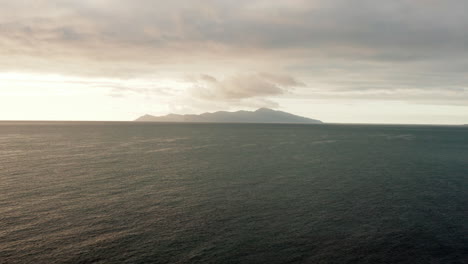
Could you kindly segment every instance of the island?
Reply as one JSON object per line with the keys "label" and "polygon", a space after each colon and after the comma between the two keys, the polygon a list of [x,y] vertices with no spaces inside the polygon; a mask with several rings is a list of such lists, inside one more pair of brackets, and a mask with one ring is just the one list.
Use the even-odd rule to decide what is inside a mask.
{"label": "island", "polygon": [[299,116],[285,112],[266,108],[261,108],[255,111],[245,111],[243,110],[234,112],[220,111],[212,113],[205,113],[198,115],[186,115],[172,114],[161,116],[144,115],[135,120],[137,122],[185,122],[224,123],[272,123],[305,124],[319,124],[323,123],[322,121],[305,117]]}

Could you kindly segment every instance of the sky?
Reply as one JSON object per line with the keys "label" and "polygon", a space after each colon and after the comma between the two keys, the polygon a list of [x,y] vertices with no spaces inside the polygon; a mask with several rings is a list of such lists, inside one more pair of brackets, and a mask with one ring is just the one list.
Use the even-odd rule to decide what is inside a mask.
{"label": "sky", "polygon": [[365,0],[82,0],[0,0],[0,120],[132,120],[144,114],[163,115],[170,113],[189,114],[218,111],[254,110],[263,106],[329,122],[346,123],[457,124],[468,124],[468,11],[468,0],[399,0],[387,1]]}

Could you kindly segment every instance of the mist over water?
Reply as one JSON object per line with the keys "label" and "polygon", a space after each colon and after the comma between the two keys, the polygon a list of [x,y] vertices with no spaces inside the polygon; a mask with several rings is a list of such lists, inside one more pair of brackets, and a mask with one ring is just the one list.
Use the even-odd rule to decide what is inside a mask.
{"label": "mist over water", "polygon": [[64,123],[0,122],[0,263],[468,263],[468,127],[328,125],[207,124],[93,123]]}

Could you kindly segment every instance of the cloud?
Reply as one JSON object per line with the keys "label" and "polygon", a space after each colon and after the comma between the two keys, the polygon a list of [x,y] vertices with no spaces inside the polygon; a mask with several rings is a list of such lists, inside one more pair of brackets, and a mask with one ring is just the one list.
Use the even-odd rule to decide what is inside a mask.
{"label": "cloud", "polygon": [[204,74],[198,77],[192,78],[193,84],[191,94],[196,97],[207,100],[238,101],[251,98],[278,96],[288,93],[295,87],[304,85],[304,84],[287,75],[264,73],[257,73],[253,74],[238,74],[219,80],[212,76]]}
{"label": "cloud", "polygon": [[[350,92],[369,91],[394,91],[394,97],[403,100],[408,95],[402,91],[417,89],[426,91],[425,96],[450,104],[454,101],[439,93],[449,90],[463,98],[466,93],[468,54],[468,17],[466,13],[468,2],[464,0],[398,0],[385,2],[372,0],[252,0],[248,1],[210,0],[82,0],[30,0],[18,1],[0,0],[0,71],[16,71],[127,79],[169,74],[175,78],[188,74],[210,74],[198,77],[189,92],[198,99],[243,103],[249,100],[271,100],[270,97],[287,95],[293,87],[308,95],[317,88],[324,94],[336,91],[353,99]],[[295,76],[311,85],[304,85],[289,76]],[[267,72],[286,72],[288,75],[272,75]],[[232,74],[237,72],[261,72],[256,74]]]}
{"label": "cloud", "polygon": [[220,109],[228,110],[251,109],[255,109],[263,107],[276,108],[280,107],[277,98],[294,93],[297,88],[303,87],[306,85],[291,75],[266,72],[258,73],[237,73],[222,77],[218,77],[208,74],[193,75],[184,78],[189,87],[186,93],[179,94],[174,100],[178,106],[182,105],[184,107],[174,107],[171,111],[180,113],[189,112],[197,112],[216,111]]}
{"label": "cloud", "polygon": [[[195,0],[189,1],[109,0],[89,1],[53,0],[45,1],[3,1],[0,16],[0,44],[5,55],[28,57],[23,63],[35,65],[38,58],[49,58],[49,64],[66,64],[71,61],[84,63],[99,62],[93,69],[103,72],[98,66],[108,68],[107,63],[114,63],[114,68],[107,71],[115,72],[121,67],[119,74],[127,70],[120,64],[136,62],[149,68],[151,64],[178,64],[185,58],[203,58],[209,60],[224,58],[235,60],[246,55],[254,58],[262,54],[299,61],[312,57],[316,60],[341,58],[374,60],[381,62],[392,62],[434,59],[449,56],[467,55],[466,47],[468,36],[465,29],[468,25],[468,19],[463,12],[468,6],[467,1],[455,0],[441,1],[419,0],[398,0],[383,4],[379,2],[367,0],[346,1],[342,0],[286,1],[267,1],[257,0],[249,1]],[[78,70],[66,66],[63,70]],[[144,67],[140,67],[137,71],[144,71]]]}
{"label": "cloud", "polygon": [[174,90],[168,87],[146,86],[148,87],[129,84],[113,84],[105,86],[100,85],[97,87],[105,88],[109,88],[109,96],[117,98],[121,98],[125,97],[129,95],[142,95],[148,98],[155,96],[158,97],[163,97],[174,96]]}
{"label": "cloud", "polygon": [[299,98],[313,98],[319,100],[353,100],[376,101],[374,102],[383,101],[401,101],[420,104],[426,104],[441,105],[445,104],[463,106],[468,105],[468,89],[439,89],[435,90],[419,89],[395,89],[391,90],[387,89],[364,89],[366,90],[328,91],[322,91],[318,90],[310,92],[307,94],[294,95]]}

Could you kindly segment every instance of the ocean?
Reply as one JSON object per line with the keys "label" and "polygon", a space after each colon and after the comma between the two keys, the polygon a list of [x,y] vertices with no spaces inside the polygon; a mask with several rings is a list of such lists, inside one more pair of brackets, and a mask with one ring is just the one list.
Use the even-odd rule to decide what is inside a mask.
{"label": "ocean", "polygon": [[412,263],[468,263],[468,126],[343,125],[215,124],[173,124],[114,122],[0,122],[0,263]]}

